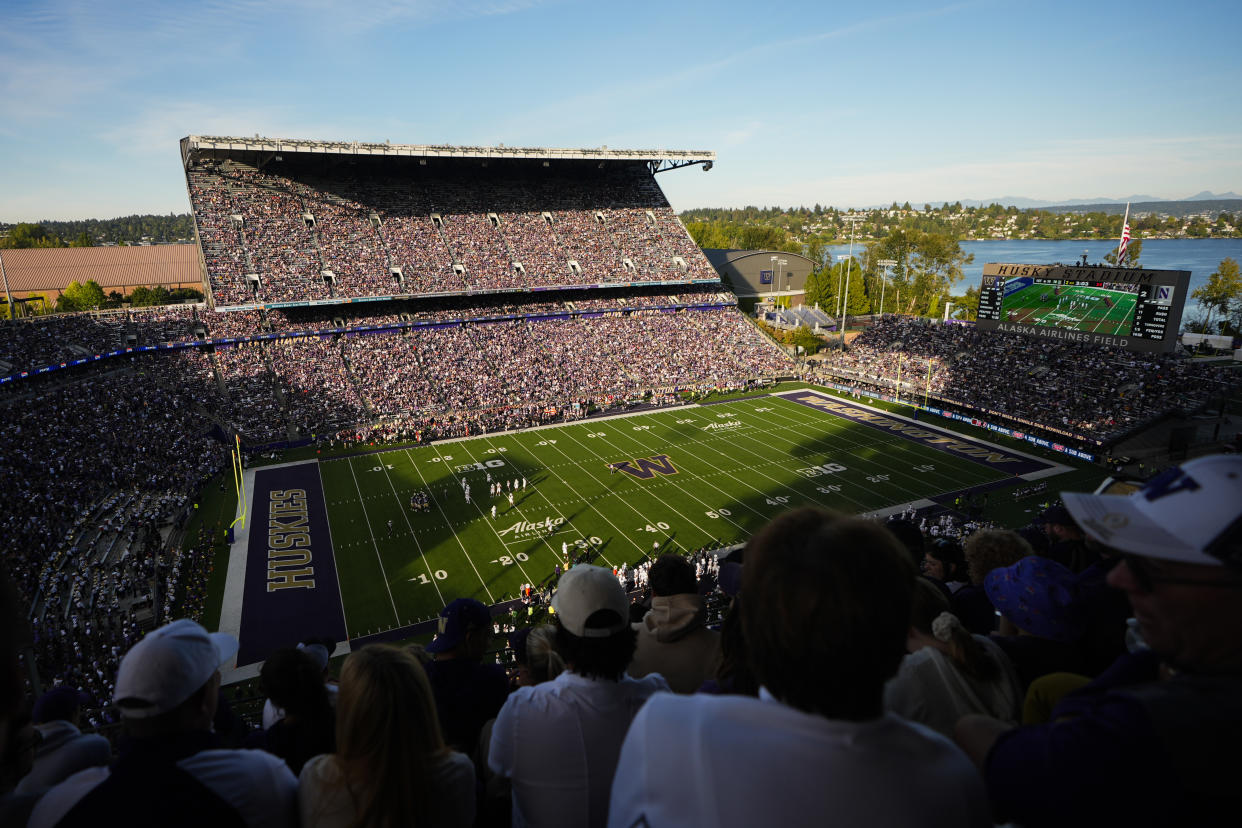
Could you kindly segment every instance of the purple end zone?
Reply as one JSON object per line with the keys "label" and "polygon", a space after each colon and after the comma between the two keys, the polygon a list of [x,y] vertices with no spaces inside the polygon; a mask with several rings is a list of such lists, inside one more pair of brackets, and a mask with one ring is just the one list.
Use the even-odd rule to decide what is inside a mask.
{"label": "purple end zone", "polygon": [[989,444],[983,444],[879,412],[853,405],[846,401],[809,391],[797,391],[778,395],[784,399],[865,425],[991,468],[1014,475],[1020,475],[1051,468],[1053,464],[1023,455]]}
{"label": "purple end zone", "polygon": [[263,660],[275,648],[294,645],[308,637],[325,636],[336,642],[347,638],[323,492],[317,462],[255,472],[239,643],[238,664],[243,665]]}

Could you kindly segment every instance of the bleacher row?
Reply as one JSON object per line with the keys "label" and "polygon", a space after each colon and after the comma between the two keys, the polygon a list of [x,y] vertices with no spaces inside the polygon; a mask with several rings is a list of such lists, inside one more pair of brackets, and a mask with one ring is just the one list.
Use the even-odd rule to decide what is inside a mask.
{"label": "bleacher row", "polygon": [[440,297],[432,303],[409,300],[364,305],[316,306],[217,312],[200,304],[35,317],[0,324],[0,376],[15,374],[126,348],[251,337],[267,333],[290,333],[347,328],[366,328],[459,320],[482,320],[525,314],[572,314],[619,313],[632,308],[671,308],[736,305],[736,297],[717,288],[657,287],[619,294],[611,290],[586,290],[562,294],[565,299],[536,302],[506,302],[503,295],[490,297]]}
{"label": "bleacher row", "polygon": [[902,398],[922,400],[923,396],[970,411],[993,412],[1089,443],[1117,437],[1173,410],[1192,411],[1236,385],[1236,371],[1194,361],[1177,354],[1143,353],[1003,333],[978,331],[974,326],[888,316],[858,335],[848,350],[827,352],[817,372],[828,381],[894,394],[900,381]]}
{"label": "bleacher row", "polygon": [[326,178],[304,172],[277,173],[230,160],[201,162],[187,170],[190,195],[214,301],[219,306],[455,292],[565,287],[620,282],[714,280],[718,278],[677,218],[646,168],[618,168],[590,177],[505,173],[410,171],[403,175],[386,168],[382,175]]}

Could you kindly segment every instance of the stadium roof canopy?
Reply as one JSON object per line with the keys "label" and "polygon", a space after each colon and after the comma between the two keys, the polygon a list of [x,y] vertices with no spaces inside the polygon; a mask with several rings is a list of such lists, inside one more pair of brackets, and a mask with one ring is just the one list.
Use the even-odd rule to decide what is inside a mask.
{"label": "stadium roof canopy", "polygon": [[577,149],[431,145],[423,145],[268,138],[257,136],[252,138],[190,135],[181,140],[182,162],[187,168],[197,157],[225,155],[234,153],[329,155],[369,157],[392,157],[460,159],[495,159],[543,161],[624,162],[648,164],[653,172],[699,164],[710,170],[717,156],[711,151],[610,149],[606,147]]}

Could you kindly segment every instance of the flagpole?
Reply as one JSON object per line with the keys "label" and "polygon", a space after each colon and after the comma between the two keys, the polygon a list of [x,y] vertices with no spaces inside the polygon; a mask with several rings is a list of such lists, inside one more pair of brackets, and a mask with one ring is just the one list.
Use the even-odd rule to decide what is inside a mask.
{"label": "flagpole", "polygon": [[1117,267],[1124,267],[1130,235],[1128,221],[1128,215],[1131,203],[1127,203],[1125,214],[1123,221],[1123,227],[1117,253]]}

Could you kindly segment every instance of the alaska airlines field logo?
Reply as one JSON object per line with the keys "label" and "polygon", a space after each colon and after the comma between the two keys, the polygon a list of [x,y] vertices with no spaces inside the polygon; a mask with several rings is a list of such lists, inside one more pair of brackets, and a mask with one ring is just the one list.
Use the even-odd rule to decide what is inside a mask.
{"label": "alaska airlines field logo", "polygon": [[550,533],[565,522],[565,517],[554,518],[549,516],[538,522],[519,521],[506,528],[497,530],[497,534],[502,538],[511,534],[515,540],[519,540]]}
{"label": "alaska airlines field logo", "polygon": [[609,464],[611,469],[622,471],[636,478],[645,480],[653,478],[656,472],[666,476],[679,473],[677,469],[669,461],[668,456],[663,454],[645,458],[637,458],[632,462],[627,460]]}
{"label": "alaska airlines field logo", "polygon": [[714,423],[710,423],[702,427],[705,430],[711,431],[729,429],[741,427],[743,425],[741,421],[737,420],[727,420],[729,421]]}

